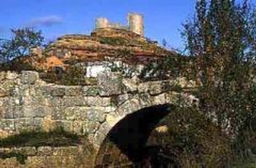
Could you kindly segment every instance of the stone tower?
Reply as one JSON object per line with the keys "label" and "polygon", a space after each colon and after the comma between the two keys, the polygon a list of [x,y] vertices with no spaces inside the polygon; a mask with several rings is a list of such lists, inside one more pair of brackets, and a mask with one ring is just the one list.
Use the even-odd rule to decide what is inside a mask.
{"label": "stone tower", "polygon": [[133,32],[138,34],[142,36],[144,36],[144,29],[143,16],[139,14],[131,13],[129,13],[128,16],[128,21],[129,29]]}
{"label": "stone tower", "polygon": [[104,18],[97,18],[96,21],[96,28],[105,28],[109,27],[109,23],[108,19]]}

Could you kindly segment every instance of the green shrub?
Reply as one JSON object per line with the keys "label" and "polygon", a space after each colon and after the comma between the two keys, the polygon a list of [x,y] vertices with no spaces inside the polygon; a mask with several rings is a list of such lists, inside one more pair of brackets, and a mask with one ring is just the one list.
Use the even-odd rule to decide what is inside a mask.
{"label": "green shrub", "polygon": [[19,133],[21,134],[16,134],[3,139],[0,139],[0,147],[16,147],[31,146],[35,147],[44,146],[64,146],[75,145],[80,143],[84,140],[85,136],[80,136],[65,131],[61,128],[57,128],[53,130],[48,132],[42,131],[26,131]]}
{"label": "green shrub", "polygon": [[201,113],[197,110],[193,108],[178,108],[172,112],[159,123],[159,125],[167,125],[169,131],[165,133],[158,133],[157,131],[153,131],[148,143],[157,144],[162,144],[163,153],[166,157],[173,158],[173,162],[178,166],[183,168],[200,167],[226,167],[231,160],[231,139],[217,126],[208,119],[205,115]]}

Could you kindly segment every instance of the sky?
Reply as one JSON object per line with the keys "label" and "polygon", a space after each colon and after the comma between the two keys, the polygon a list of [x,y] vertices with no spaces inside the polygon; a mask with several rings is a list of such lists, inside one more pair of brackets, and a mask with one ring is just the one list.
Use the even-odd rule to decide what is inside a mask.
{"label": "sky", "polygon": [[184,43],[181,37],[182,23],[193,16],[196,0],[0,0],[0,38],[10,38],[10,29],[26,27],[32,27],[38,30],[42,30],[44,36],[46,40],[52,40],[65,34],[89,34],[95,28],[95,19],[99,17],[106,17],[112,22],[127,25],[127,14],[130,12],[142,14],[144,18],[145,36],[153,40],[157,41],[161,44],[164,38],[167,42],[170,48],[183,49],[183,45]]}

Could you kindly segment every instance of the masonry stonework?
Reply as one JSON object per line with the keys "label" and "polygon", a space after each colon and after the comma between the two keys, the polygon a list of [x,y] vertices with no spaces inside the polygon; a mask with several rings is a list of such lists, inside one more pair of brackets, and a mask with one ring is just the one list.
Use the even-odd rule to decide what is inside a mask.
{"label": "masonry stonework", "polygon": [[127,17],[128,22],[128,26],[126,26],[119,24],[108,22],[110,21],[106,18],[102,18],[102,17],[96,19],[96,24],[95,28],[97,29],[108,28],[125,29],[133,32],[141,36],[144,36],[144,19],[142,15],[134,13],[129,13]]}
{"label": "masonry stonework", "polygon": [[0,148],[0,153],[19,153],[23,155],[25,157],[23,162],[15,157],[6,158],[4,159],[0,158],[0,168],[40,168],[76,168],[80,167],[85,168],[92,168],[93,166],[93,159],[92,161],[93,154],[87,149],[91,147],[80,146],[82,145],[78,146],[73,146],[53,147],[49,146],[33,147],[18,147]]}
{"label": "masonry stonework", "polygon": [[23,130],[35,130],[37,129],[50,130],[58,126],[62,126],[67,131],[79,134],[87,134],[90,141],[96,149],[100,147],[101,143],[113,126],[127,115],[140,109],[146,107],[168,103],[176,103],[182,101],[188,105],[193,103],[195,98],[187,93],[181,93],[174,90],[178,87],[185,88],[195,88],[195,83],[192,81],[188,81],[183,78],[179,78],[175,80],[167,80],[142,82],[136,78],[125,78],[116,73],[102,74],[98,75],[95,85],[79,86],[66,86],[47,83],[39,78],[39,73],[32,71],[23,71],[19,74],[12,72],[0,72],[0,137],[5,137],[12,134],[18,133]]}

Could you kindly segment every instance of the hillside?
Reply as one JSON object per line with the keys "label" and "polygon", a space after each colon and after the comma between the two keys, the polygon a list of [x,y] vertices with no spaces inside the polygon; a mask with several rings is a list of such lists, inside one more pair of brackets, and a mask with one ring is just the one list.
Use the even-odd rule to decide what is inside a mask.
{"label": "hillside", "polygon": [[173,52],[165,49],[161,47],[155,42],[141,36],[133,32],[123,29],[107,28],[102,29],[96,29],[89,35],[71,34],[73,35],[65,35],[59,38],[54,42],[47,46],[43,51],[39,50],[34,50],[32,54],[28,56],[20,58],[15,59],[12,63],[12,69],[33,69],[41,71],[48,71],[55,67],[61,67],[65,68],[78,63],[99,62],[103,61],[118,60],[125,62],[129,64],[147,64],[149,61],[161,59],[168,55],[177,55]]}

